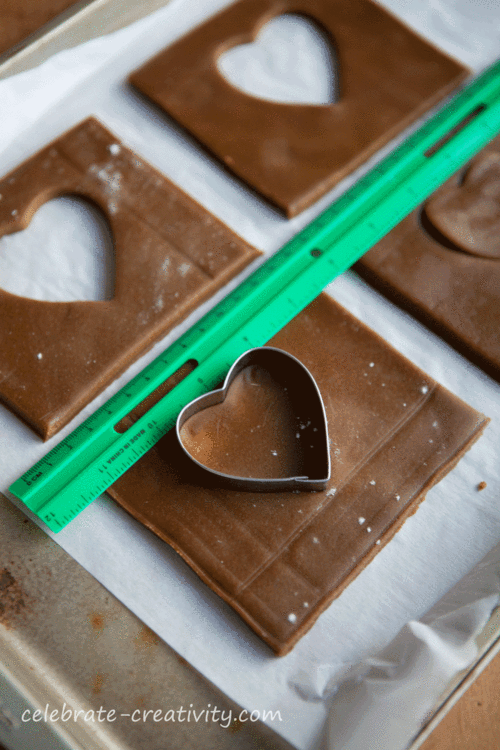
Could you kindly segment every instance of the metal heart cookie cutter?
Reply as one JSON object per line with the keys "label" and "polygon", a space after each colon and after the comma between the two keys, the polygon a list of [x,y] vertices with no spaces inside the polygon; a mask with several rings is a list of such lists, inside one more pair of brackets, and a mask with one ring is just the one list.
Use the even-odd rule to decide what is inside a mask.
{"label": "metal heart cookie cutter", "polygon": [[326,489],[330,476],[330,458],[327,422],[323,401],[317,385],[309,370],[296,358],[283,350],[271,347],[260,347],[245,351],[231,367],[221,388],[212,391],[190,402],[179,414],[176,427],[178,441],[187,457],[203,472],[202,476],[212,486],[251,491],[265,492],[298,490],[305,491],[320,491]]}

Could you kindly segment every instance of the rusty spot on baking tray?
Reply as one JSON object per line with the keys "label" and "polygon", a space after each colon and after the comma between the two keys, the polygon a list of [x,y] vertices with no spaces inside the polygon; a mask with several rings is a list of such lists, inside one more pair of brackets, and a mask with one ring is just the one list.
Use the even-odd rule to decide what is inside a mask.
{"label": "rusty spot on baking tray", "polygon": [[227,728],[227,731],[231,733],[235,733],[239,731],[243,728],[243,723],[237,718],[235,718],[232,722]]}
{"label": "rusty spot on baking tray", "polygon": [[148,627],[144,625],[139,632],[135,639],[135,645],[138,647],[149,647],[158,645],[160,642],[160,638]]}
{"label": "rusty spot on baking tray", "polygon": [[104,628],[105,622],[105,618],[103,614],[97,613],[92,613],[89,617],[91,625],[94,631],[100,632]]}
{"label": "rusty spot on baking tray", "polygon": [[27,607],[27,598],[20,585],[9,570],[5,568],[0,570],[0,624],[9,629],[13,627],[14,621],[19,615],[23,614]]}
{"label": "rusty spot on baking tray", "polygon": [[100,673],[96,673],[93,679],[92,684],[92,694],[98,694],[101,692],[102,686],[107,676],[107,675]]}

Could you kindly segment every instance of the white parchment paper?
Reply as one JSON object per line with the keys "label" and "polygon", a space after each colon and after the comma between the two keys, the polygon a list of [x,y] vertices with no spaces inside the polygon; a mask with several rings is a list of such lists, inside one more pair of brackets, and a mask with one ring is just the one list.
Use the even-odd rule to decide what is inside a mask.
{"label": "white parchment paper", "polygon": [[[54,539],[187,660],[247,710],[279,711],[281,718],[266,721],[298,748],[312,748],[324,740],[323,730],[336,684],[354,667],[385,647],[408,622],[416,622],[500,540],[500,387],[407,315],[392,306],[350,272],[330,284],[328,292],[422,369],[493,420],[482,438],[436,489],[392,541],[333,604],[287,657],[276,659],[217,596],[207,589],[169,547],[143,528],[106,497],[101,497]],[[249,241],[268,254],[276,250],[346,188],[367,166],[294,220],[285,220],[226,173],[166,118],[135,94],[126,84],[126,76],[142,62],[228,2],[224,0],[172,0],[164,9],[124,30],[57,55],[37,69],[0,82],[0,175],[6,172],[87,115],[95,115],[129,145]],[[49,299],[67,298],[68,293],[90,300],[106,293],[106,249],[95,273],[95,251],[101,231],[75,201],[58,200],[40,220],[46,273],[29,272],[28,259],[16,265],[16,251],[9,248],[10,237],[0,240],[0,284],[29,284],[30,294]],[[477,71],[494,60],[500,49],[500,8],[488,0],[386,0],[383,4],[430,40]],[[252,59],[253,73],[245,72],[246,62],[234,57],[225,74],[249,79],[264,95],[272,90],[282,56],[291,61],[280,86],[280,98],[317,101],[335,97],[335,74],[326,74],[315,88],[306,72],[321,69],[324,52],[309,54],[303,26],[281,32],[281,56],[267,67],[261,53]],[[213,299],[158,345],[80,414],[74,422],[45,445],[0,405],[0,487],[2,491],[153,358],[212,303]],[[405,737],[399,730],[385,738],[384,750],[402,749],[427,710],[427,703],[411,692],[422,675],[436,669],[444,688],[450,669],[440,670],[430,657],[419,659],[417,646],[410,645],[416,667],[408,672],[407,708],[414,720]],[[336,749],[366,747],[371,725],[361,723],[356,745],[342,723],[332,718],[328,731]],[[59,286],[49,272],[59,267],[66,220],[73,226],[72,277]],[[459,651],[450,662],[462,665],[474,649],[451,637],[451,645],[433,636],[438,656],[455,645]],[[494,595],[472,608],[470,634],[479,628],[495,600]],[[41,253],[36,231],[27,240],[26,252]],[[460,632],[459,616],[446,623],[451,632]],[[371,698],[366,692],[357,697],[364,709]],[[419,635],[419,626],[407,625],[407,632]],[[480,480],[488,482],[485,491],[476,491]],[[362,677],[368,662],[352,673]],[[472,602],[458,601],[455,610]],[[10,266],[1,263],[9,255]]]}
{"label": "white parchment paper", "polygon": [[324,670],[319,685],[308,672],[297,678],[297,687],[308,700],[321,700],[328,705],[328,716],[318,748],[322,750],[402,750],[417,735],[447,694],[477,659],[479,650],[477,642],[481,635],[489,632],[491,612],[498,606],[500,590],[500,545],[496,545],[481,562],[418,621],[411,620],[403,627],[394,640],[378,653],[368,657],[348,671],[347,676],[339,681],[337,673],[327,678],[328,671]]}

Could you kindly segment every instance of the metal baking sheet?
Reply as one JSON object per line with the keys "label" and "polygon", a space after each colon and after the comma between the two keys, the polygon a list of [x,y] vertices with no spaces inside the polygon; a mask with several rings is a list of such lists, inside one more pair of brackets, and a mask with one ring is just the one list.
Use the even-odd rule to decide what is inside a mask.
{"label": "metal baking sheet", "polygon": [[[32,39],[29,45],[15,54],[0,65],[0,77],[5,77],[37,65],[57,51],[72,46],[103,33],[116,29],[165,4],[165,2],[155,2],[151,0],[141,3],[139,8],[136,2],[117,2],[117,0],[95,0],[37,39]],[[444,706],[438,710],[434,720],[438,721],[447,704],[447,697],[443,695]],[[424,732],[415,741],[414,746],[415,750],[423,740]],[[433,720],[424,731],[430,731],[433,725]],[[460,688],[451,688],[454,696]],[[474,669],[468,673],[473,679],[474,675]]]}

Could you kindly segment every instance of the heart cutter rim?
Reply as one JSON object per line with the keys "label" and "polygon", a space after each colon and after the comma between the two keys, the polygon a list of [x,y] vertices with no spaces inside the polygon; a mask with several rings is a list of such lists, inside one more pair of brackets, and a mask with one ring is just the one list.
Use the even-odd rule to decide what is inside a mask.
{"label": "heart cutter rim", "polygon": [[[222,387],[211,391],[198,397],[185,406],[178,416],[176,423],[176,433],[178,442],[185,455],[203,472],[217,478],[217,486],[247,491],[274,492],[295,490],[306,491],[324,491],[330,479],[331,469],[328,435],[328,425],[323,400],[315,378],[300,360],[283,350],[273,347],[257,347],[245,351],[233,364],[227,374]],[[326,446],[325,459],[325,476],[317,479],[304,476],[277,478],[262,478],[231,475],[212,469],[201,463],[185,448],[180,432],[182,427],[190,417],[206,408],[223,403],[233,381],[241,371],[252,364],[261,364],[268,358],[275,359],[274,366],[280,360],[289,367],[291,363],[302,370],[308,377],[317,397],[321,412]]]}

